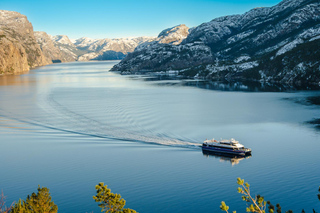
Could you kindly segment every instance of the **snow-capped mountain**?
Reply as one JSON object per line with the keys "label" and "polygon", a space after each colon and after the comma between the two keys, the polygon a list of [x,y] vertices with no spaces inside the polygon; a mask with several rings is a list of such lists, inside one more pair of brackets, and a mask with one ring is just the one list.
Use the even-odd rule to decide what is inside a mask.
{"label": "snow-capped mountain", "polygon": [[74,46],[74,45],[68,37],[69,36],[63,35],[57,35],[55,36],[51,36],[52,40],[56,41],[58,43],[65,45]]}
{"label": "snow-capped mountain", "polygon": [[[54,62],[68,62],[77,60],[78,56],[77,53],[79,52],[77,48],[71,42],[71,46],[68,41],[70,41],[68,37],[67,36],[63,36],[63,40],[59,39],[56,41],[55,37],[47,34],[46,32],[36,31],[35,30],[34,35],[38,43],[40,46],[42,51],[47,58]],[[59,42],[61,41],[62,43]]]}
{"label": "snow-capped mountain", "polygon": [[[150,45],[141,45],[118,64],[114,66],[112,70],[129,71],[135,71],[148,70],[152,71],[169,70],[179,70],[180,74],[188,76],[202,77],[218,79],[231,79],[238,78],[270,81],[295,82],[305,82],[318,83],[320,79],[320,2],[316,0],[284,0],[275,6],[266,8],[255,8],[244,14],[220,17],[189,30],[189,34],[180,43],[170,42],[166,43],[154,42]],[[157,40],[162,36],[170,41],[166,34],[160,33]]]}
{"label": "snow-capped mountain", "polygon": [[58,47],[68,62],[69,61],[74,61],[78,60],[78,57],[82,55],[88,53],[86,52],[88,51],[79,49],[69,38],[68,36],[64,35],[58,35],[54,36],[51,36],[51,38],[56,47]]}
{"label": "snow-capped mountain", "polygon": [[[44,32],[36,32],[35,35],[37,38],[37,40],[43,50],[50,59],[54,61],[60,61],[62,62],[71,61],[106,60],[118,60],[122,59],[126,56],[128,52],[133,52],[138,45],[153,39],[152,37],[123,38],[109,39],[108,38],[102,39],[92,39],[85,37],[80,38],[73,41],[69,39],[67,35],[60,35],[54,36],[48,35]],[[45,48],[49,46],[51,48]]]}
{"label": "snow-capped mountain", "polygon": [[89,46],[93,43],[99,39],[92,39],[87,37],[83,37],[78,39],[77,39],[73,41],[73,44],[80,48],[85,48]]}
{"label": "snow-capped mountain", "polygon": [[177,45],[181,43],[188,35],[189,33],[189,29],[186,25],[182,24],[183,25],[180,25],[163,30],[158,36],[157,38],[151,38],[150,40],[143,42],[136,47],[135,51],[139,51],[146,48],[151,48],[151,46],[157,47],[156,46],[159,44],[168,44]]}
{"label": "snow-capped mountain", "polygon": [[85,37],[75,40],[74,44],[77,48],[89,52],[79,57],[79,61],[95,59],[98,60],[104,60],[123,59],[128,52],[133,52],[136,47],[140,44],[155,39],[152,37],[147,37],[127,38],[123,38],[107,39],[109,38],[101,39],[92,39]]}

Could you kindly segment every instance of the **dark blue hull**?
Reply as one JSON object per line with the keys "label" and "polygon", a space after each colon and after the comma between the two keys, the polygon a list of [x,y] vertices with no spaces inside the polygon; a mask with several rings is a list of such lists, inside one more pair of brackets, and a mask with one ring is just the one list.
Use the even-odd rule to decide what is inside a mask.
{"label": "dark blue hull", "polygon": [[202,145],[202,150],[216,153],[222,153],[232,155],[244,156],[252,154],[251,153],[251,151],[241,150],[235,150],[215,147],[203,146]]}

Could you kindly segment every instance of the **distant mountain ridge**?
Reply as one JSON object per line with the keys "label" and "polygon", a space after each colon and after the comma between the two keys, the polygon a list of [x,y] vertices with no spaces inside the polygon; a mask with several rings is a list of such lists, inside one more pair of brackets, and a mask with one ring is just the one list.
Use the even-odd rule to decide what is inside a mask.
{"label": "distant mountain ridge", "polygon": [[[195,77],[202,77],[210,79],[235,79],[273,81],[289,83],[320,83],[320,77],[320,2],[316,0],[284,0],[275,6],[266,8],[255,8],[244,14],[221,17],[200,25],[190,30],[187,36],[179,43],[155,43],[148,45],[139,46],[118,64],[114,66],[112,70],[137,72],[145,70],[150,71],[157,71],[178,70],[180,75]],[[157,39],[164,35],[160,33]]]}
{"label": "distant mountain ridge", "polygon": [[78,58],[79,61],[96,60],[123,59],[129,52],[133,52],[136,47],[142,43],[151,41],[155,38],[151,37],[145,37],[127,38],[123,38],[107,39],[109,38],[101,39],[92,39],[83,37],[74,41],[78,49],[83,50],[89,53],[82,55]]}
{"label": "distant mountain ridge", "polygon": [[[65,35],[59,35],[53,36],[49,35],[55,47],[59,49],[64,55],[67,60],[63,59],[61,60],[62,62],[69,61],[77,61],[100,60],[116,60],[123,59],[129,52],[133,52],[136,47],[140,44],[155,39],[152,37],[147,37],[125,38],[119,38],[111,39],[107,38],[103,39],[92,39],[85,37],[80,38],[72,41]],[[45,35],[43,34],[36,34],[38,41],[41,47],[46,45],[42,42],[47,39],[40,37]]]}
{"label": "distant mountain ridge", "polygon": [[27,17],[17,12],[11,11],[0,10],[0,75],[7,74],[17,74],[28,71],[31,67],[32,68],[58,62],[64,62],[94,60],[116,60],[123,59],[129,52],[133,52],[136,47],[144,42],[148,42],[154,39],[153,37],[121,38],[117,39],[96,39],[82,38],[72,41],[65,35],[59,35],[53,36],[41,31],[33,31],[33,25],[28,21]]}

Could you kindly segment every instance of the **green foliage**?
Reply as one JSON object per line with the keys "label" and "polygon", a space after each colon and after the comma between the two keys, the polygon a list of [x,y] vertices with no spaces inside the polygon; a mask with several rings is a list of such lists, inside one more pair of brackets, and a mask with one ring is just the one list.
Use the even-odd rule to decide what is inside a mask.
{"label": "green foliage", "polygon": [[277,213],[281,213],[281,208],[280,204],[275,205],[277,206]]}
{"label": "green foliage", "polygon": [[319,187],[319,188],[318,192],[319,190],[318,198],[320,202],[320,185]]}
{"label": "green foliage", "polygon": [[50,200],[52,199],[49,192],[49,188],[43,187],[38,186],[38,192],[27,196],[26,201],[20,199],[14,206],[12,209],[11,213],[57,213],[58,209],[57,205],[52,201]]}
{"label": "green foliage", "polygon": [[112,193],[110,189],[107,188],[107,185],[104,185],[104,183],[98,183],[100,184],[96,185],[97,195],[92,198],[97,202],[101,204],[97,205],[101,208],[101,212],[116,213],[136,213],[136,211],[128,208],[129,209],[122,209],[125,205],[126,201],[122,198],[120,194],[116,194]]}
{"label": "green foliage", "polygon": [[120,212],[125,213],[138,213],[136,211],[128,208],[126,209],[124,209]]}
{"label": "green foliage", "polygon": [[226,205],[224,201],[222,201],[220,207],[221,210],[224,211],[228,212],[229,206]]}
{"label": "green foliage", "polygon": [[237,178],[237,184],[241,187],[238,187],[238,193],[242,194],[243,195],[242,198],[243,200],[249,203],[249,205],[246,210],[248,212],[256,212],[265,213],[266,205],[267,203],[262,196],[258,195],[254,198],[253,199],[250,193],[250,185],[246,182],[244,182],[244,179]]}
{"label": "green foliage", "polygon": [[[246,211],[249,212],[266,213],[266,208],[268,204],[268,211],[269,213],[273,213],[275,212],[275,208],[271,203],[270,201],[266,201],[263,199],[265,198],[260,195],[253,197],[252,196],[250,192],[250,185],[242,179],[241,178],[237,178],[237,184],[239,185],[238,190],[237,188],[238,193],[242,194],[242,200],[246,201],[248,204]],[[224,201],[222,201],[221,204],[220,208],[222,211],[226,211],[228,213],[229,206],[226,205]],[[281,213],[281,207],[279,203],[275,206],[277,207],[276,211],[277,213]],[[285,213],[292,213],[292,210],[290,210]]]}
{"label": "green foliage", "polygon": [[275,208],[274,205],[271,204],[269,200],[268,202],[267,200],[268,208],[269,213],[274,213]]}
{"label": "green foliage", "polygon": [[15,204],[10,213],[31,213],[31,211],[29,210],[25,201],[21,199],[18,199],[20,200],[16,203]]}

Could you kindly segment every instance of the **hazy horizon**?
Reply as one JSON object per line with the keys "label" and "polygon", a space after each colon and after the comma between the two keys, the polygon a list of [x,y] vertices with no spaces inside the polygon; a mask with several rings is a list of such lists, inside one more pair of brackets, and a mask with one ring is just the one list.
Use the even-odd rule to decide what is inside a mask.
{"label": "hazy horizon", "polygon": [[32,23],[35,31],[44,31],[51,35],[66,35],[71,39],[77,39],[82,37],[86,37],[94,39],[111,38],[122,38],[146,36],[156,36],[164,29],[178,25],[183,24],[191,28],[218,17],[236,14],[242,14],[256,7],[269,7],[278,4],[281,0],[271,0],[267,1],[257,0],[253,1],[247,0],[228,0],[224,1],[218,0],[200,0],[170,1],[166,0],[160,1],[150,1],[142,0],[134,1],[130,0],[116,1],[103,1],[99,0],[90,2],[86,1],[63,1],[59,0],[54,3],[44,1],[2,0],[1,7],[4,10],[15,11],[27,16],[29,21]]}

